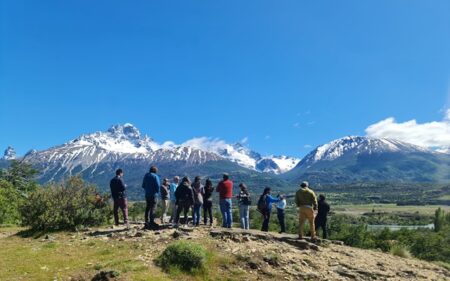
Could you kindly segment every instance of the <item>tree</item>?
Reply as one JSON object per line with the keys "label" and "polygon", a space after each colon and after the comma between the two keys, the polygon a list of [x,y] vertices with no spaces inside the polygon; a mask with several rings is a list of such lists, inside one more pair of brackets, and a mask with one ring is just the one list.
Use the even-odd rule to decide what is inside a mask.
{"label": "tree", "polygon": [[434,222],[434,228],[435,232],[440,232],[445,224],[446,220],[446,216],[444,211],[440,208],[439,208],[435,211]]}
{"label": "tree", "polygon": [[6,169],[1,170],[0,174],[0,178],[12,184],[20,193],[25,194],[36,189],[37,185],[35,178],[38,173],[38,171],[32,167],[32,165],[23,161],[12,160],[10,166]]}

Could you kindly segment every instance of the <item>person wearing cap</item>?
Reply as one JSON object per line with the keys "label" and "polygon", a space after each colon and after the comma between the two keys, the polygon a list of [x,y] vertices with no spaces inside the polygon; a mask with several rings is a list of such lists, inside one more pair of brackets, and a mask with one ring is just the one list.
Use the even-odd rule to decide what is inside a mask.
{"label": "person wearing cap", "polygon": [[176,204],[176,198],[175,193],[179,183],[180,178],[178,177],[180,176],[175,176],[172,183],[170,184],[169,191],[170,206],[171,210],[172,210],[171,215],[169,222],[169,223],[173,223],[174,220],[176,216],[177,207]]}
{"label": "person wearing cap", "polygon": [[229,179],[229,175],[225,173],[223,176],[223,180],[219,182],[218,186],[217,186],[216,190],[219,194],[220,204],[220,208],[222,216],[222,227],[229,228],[233,227],[232,226],[232,208],[233,186],[233,182]]}
{"label": "person wearing cap", "polygon": [[295,200],[296,204],[299,209],[299,238],[302,239],[303,237],[303,231],[304,221],[308,220],[311,233],[311,239],[315,240],[316,237],[314,221],[314,211],[317,210],[318,205],[316,196],[314,192],[309,187],[309,183],[305,181],[301,183],[300,188],[296,193]]}

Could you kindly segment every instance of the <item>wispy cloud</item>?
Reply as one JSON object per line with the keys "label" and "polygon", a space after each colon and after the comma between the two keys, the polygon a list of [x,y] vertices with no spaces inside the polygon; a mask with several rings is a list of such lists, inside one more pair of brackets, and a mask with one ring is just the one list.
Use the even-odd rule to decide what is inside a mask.
{"label": "wispy cloud", "polygon": [[450,147],[450,109],[447,109],[444,118],[440,121],[435,121],[423,123],[419,123],[415,120],[412,120],[404,122],[398,122],[392,117],[386,119],[371,125],[365,130],[367,135],[371,137],[396,139],[414,144],[431,148],[435,148]]}
{"label": "wispy cloud", "polygon": [[312,145],[308,144],[306,144],[303,146],[305,149],[309,149],[312,148]]}
{"label": "wispy cloud", "polygon": [[265,140],[268,140],[272,137],[270,135],[266,135],[265,138]]}
{"label": "wispy cloud", "polygon": [[300,127],[300,123],[298,122],[297,122],[293,124],[294,129],[295,128],[299,128]]}

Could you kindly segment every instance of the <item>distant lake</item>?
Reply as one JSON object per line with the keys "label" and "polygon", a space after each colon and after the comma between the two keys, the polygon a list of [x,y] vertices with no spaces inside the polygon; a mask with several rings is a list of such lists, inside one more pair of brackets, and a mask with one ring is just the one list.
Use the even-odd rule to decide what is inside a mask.
{"label": "distant lake", "polygon": [[434,224],[429,224],[427,225],[368,225],[368,230],[381,230],[385,228],[387,228],[393,231],[399,230],[402,229],[407,229],[412,230],[421,228],[428,229],[434,229]]}

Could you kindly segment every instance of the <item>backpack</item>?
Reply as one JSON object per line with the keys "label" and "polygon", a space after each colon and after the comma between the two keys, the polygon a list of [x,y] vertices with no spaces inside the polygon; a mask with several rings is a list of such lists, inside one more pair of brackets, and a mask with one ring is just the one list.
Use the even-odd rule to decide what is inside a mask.
{"label": "backpack", "polygon": [[243,204],[249,206],[252,204],[250,197],[244,197],[243,200]]}
{"label": "backpack", "polygon": [[262,213],[266,211],[267,210],[266,197],[268,195],[262,194],[264,195],[261,195],[258,201],[257,206],[258,211]]}

